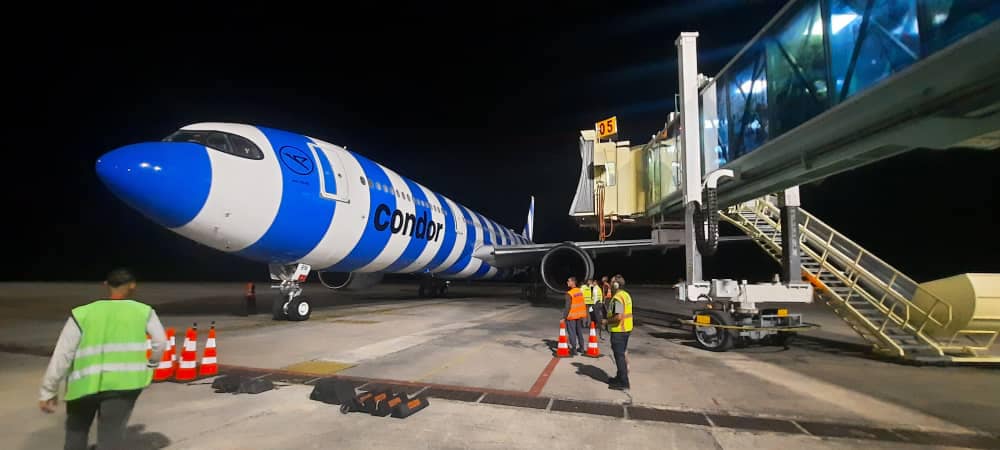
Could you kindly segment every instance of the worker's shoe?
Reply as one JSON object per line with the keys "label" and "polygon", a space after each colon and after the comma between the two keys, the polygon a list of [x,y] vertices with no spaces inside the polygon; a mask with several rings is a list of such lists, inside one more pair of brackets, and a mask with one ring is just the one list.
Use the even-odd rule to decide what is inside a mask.
{"label": "worker's shoe", "polygon": [[609,383],[609,384],[608,388],[614,390],[628,391],[629,390],[629,386],[624,384],[619,383],[621,382],[617,382],[615,383]]}

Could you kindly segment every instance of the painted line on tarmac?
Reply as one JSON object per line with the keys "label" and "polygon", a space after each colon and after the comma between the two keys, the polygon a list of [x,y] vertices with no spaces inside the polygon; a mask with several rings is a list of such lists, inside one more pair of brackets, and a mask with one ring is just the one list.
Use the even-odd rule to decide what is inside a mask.
{"label": "painted line on tarmac", "polygon": [[562,358],[557,357],[553,357],[540,374],[529,391],[529,394],[533,396],[537,396],[541,393],[555,368]]}

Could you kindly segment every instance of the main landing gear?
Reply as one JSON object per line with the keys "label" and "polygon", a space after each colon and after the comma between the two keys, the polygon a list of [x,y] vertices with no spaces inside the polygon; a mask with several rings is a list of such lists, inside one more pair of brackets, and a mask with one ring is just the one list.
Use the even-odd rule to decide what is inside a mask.
{"label": "main landing gear", "polygon": [[280,295],[274,301],[272,305],[272,315],[274,320],[304,321],[309,319],[311,312],[311,305],[307,299],[300,296],[303,290],[300,284],[306,281],[311,267],[305,264],[287,265],[269,264],[271,279],[282,283],[271,287],[279,289]]}
{"label": "main landing gear", "polygon": [[419,297],[424,298],[446,298],[450,281],[440,279],[431,277],[421,277],[418,293]]}

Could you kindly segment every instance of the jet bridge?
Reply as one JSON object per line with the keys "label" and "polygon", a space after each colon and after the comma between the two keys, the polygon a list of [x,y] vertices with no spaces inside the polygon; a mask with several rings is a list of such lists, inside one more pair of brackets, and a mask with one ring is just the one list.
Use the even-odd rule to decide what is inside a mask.
{"label": "jet bridge", "polygon": [[[966,279],[917,283],[801,209],[797,186],[918,148],[976,148],[986,151],[1000,149],[1000,3],[977,0],[792,0],[718,73],[711,77],[697,73],[697,33],[681,33],[677,40],[679,77],[679,107],[645,145],[628,146],[637,183],[635,191],[624,196],[643,200],[644,212],[627,216],[632,222],[650,226],[654,242],[662,229],[683,230],[687,277],[678,287],[681,300],[706,302],[710,307],[692,317],[696,338],[706,349],[723,350],[742,340],[778,339],[803,325],[800,317],[756,306],[769,301],[824,301],[880,353],[906,359],[933,362],[998,362],[1000,357],[989,352],[1000,333],[1000,321],[995,318],[997,286],[991,274],[966,274]],[[719,220],[734,224],[781,264],[781,274],[775,282],[751,284],[735,280],[702,280],[701,255],[716,252]],[[581,133],[582,176],[571,213],[581,224],[615,222],[617,217],[597,208],[580,207],[600,194],[601,183],[592,170],[597,161],[587,140],[604,145],[585,131]]]}

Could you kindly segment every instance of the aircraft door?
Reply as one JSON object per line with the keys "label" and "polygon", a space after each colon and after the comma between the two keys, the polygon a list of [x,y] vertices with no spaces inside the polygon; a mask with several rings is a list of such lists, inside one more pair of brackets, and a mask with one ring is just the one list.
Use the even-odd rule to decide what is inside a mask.
{"label": "aircraft door", "polygon": [[319,193],[321,197],[335,201],[348,202],[349,198],[348,184],[345,173],[344,166],[341,162],[339,152],[335,150],[328,150],[310,142],[308,145],[317,164],[320,181]]}

